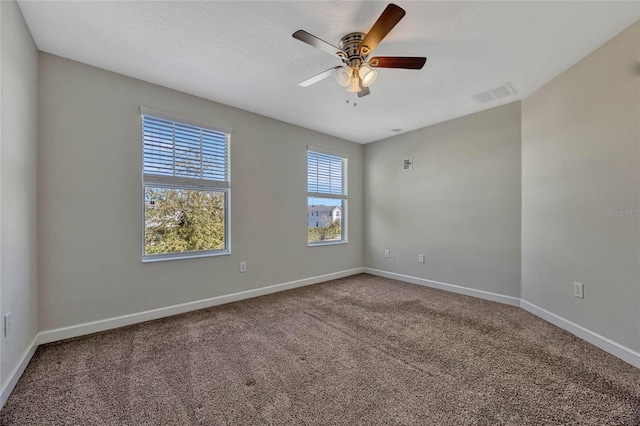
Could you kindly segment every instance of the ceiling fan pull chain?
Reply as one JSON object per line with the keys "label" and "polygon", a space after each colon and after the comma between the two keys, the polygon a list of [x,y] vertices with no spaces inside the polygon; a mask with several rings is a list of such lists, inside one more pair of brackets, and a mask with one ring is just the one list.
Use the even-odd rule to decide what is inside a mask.
{"label": "ceiling fan pull chain", "polygon": [[[347,104],[351,103],[350,102],[348,98],[349,96],[349,92],[347,92],[347,98],[345,102]],[[355,108],[357,106],[357,102],[353,101],[355,102],[352,103]]]}
{"label": "ceiling fan pull chain", "polygon": [[[346,92],[347,94],[347,98],[345,102],[346,104],[350,104],[349,97],[350,92]],[[357,107],[357,102],[355,102],[355,99],[353,103],[352,103],[354,107]]]}

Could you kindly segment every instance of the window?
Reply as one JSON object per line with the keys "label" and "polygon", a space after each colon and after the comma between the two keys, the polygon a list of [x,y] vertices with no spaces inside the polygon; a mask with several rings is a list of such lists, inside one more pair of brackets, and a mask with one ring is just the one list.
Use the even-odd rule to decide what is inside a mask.
{"label": "window", "polygon": [[144,201],[144,231],[143,260],[157,260],[210,255],[230,253],[229,236],[229,198],[230,188],[229,155],[230,130],[201,124],[141,108],[143,129],[143,179]]}
{"label": "window", "polygon": [[346,242],[347,174],[347,167],[348,159],[344,155],[320,149],[309,147],[307,161],[308,214],[322,220],[308,220],[308,245],[316,245]]}

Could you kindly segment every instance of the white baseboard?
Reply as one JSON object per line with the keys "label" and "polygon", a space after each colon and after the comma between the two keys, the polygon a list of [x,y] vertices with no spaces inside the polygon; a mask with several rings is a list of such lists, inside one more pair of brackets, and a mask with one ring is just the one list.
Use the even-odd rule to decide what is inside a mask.
{"label": "white baseboard", "polygon": [[37,340],[39,339],[37,334],[28,348],[23,354],[15,368],[12,370],[0,389],[0,409],[4,406],[10,395],[34,354],[38,346]]}
{"label": "white baseboard", "polygon": [[617,343],[607,338],[542,308],[527,301],[521,299],[520,307],[525,310],[562,329],[588,342],[638,368],[640,368],[640,353]]}
{"label": "white baseboard", "polygon": [[475,289],[446,283],[397,273],[391,272],[365,267],[364,272],[370,274],[398,280],[424,286],[443,290],[497,302],[513,306],[520,306],[520,298]]}
{"label": "white baseboard", "polygon": [[375,275],[452,292],[480,298],[519,307],[564,330],[580,338],[634,366],[640,369],[640,353],[635,351],[570,321],[520,298],[513,297],[431,280],[365,267],[363,272]]}
{"label": "white baseboard", "polygon": [[223,304],[332,280],[364,272],[370,274],[466,295],[519,307],[565,330],[640,369],[640,353],[634,351],[609,339],[524,300],[514,297],[406,275],[364,267],[352,269],[269,286],[166,307],[87,323],[40,332],[34,339],[0,389],[0,408],[4,405],[39,345],[42,344],[116,328]]}
{"label": "white baseboard", "polygon": [[65,327],[40,332],[37,343],[42,344],[89,334],[170,316],[255,297],[309,285],[315,284],[356,274],[362,273],[364,268],[355,268],[347,270],[288,282],[269,286],[210,298],[126,315]]}
{"label": "white baseboard", "polygon": [[250,290],[210,298],[132,314],[61,328],[41,332],[37,334],[29,347],[22,356],[18,364],[9,375],[0,389],[0,409],[4,406],[14,388],[30,361],[39,345],[65,339],[89,334],[179,314],[232,302],[251,298],[300,287],[319,283],[362,273],[364,268],[363,267],[288,282]]}

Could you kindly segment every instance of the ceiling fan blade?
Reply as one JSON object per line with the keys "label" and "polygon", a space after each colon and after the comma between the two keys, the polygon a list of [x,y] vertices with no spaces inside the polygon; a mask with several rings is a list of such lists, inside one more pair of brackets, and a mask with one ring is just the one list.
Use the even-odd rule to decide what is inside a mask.
{"label": "ceiling fan blade", "polygon": [[380,42],[390,31],[405,15],[405,11],[397,5],[391,3],[386,8],[362,41],[358,49],[361,55],[369,55],[376,47]]}
{"label": "ceiling fan blade", "polygon": [[299,85],[303,87],[307,87],[324,79],[329,77],[329,76],[333,75],[336,69],[341,68],[340,66],[336,66],[311,77],[298,83]]}
{"label": "ceiling fan blade", "polygon": [[357,94],[358,98],[366,96],[370,94],[370,90],[369,87],[362,87],[360,91]]}
{"label": "ceiling fan blade", "polygon": [[425,57],[404,57],[382,56],[377,56],[379,57],[374,57],[368,60],[368,64],[372,67],[377,68],[392,68],[415,69],[417,70],[422,69],[426,62],[427,58]]}
{"label": "ceiling fan blade", "polygon": [[292,36],[297,39],[301,41],[326,52],[333,56],[337,56],[341,58],[347,55],[339,48],[309,33],[303,30],[297,30]]}

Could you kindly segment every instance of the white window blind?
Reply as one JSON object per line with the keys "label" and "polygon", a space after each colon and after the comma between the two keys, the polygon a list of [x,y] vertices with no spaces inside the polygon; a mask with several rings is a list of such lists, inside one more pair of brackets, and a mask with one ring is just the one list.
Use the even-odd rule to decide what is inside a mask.
{"label": "white window blind", "polygon": [[310,148],[308,152],[307,168],[308,172],[308,195],[312,196],[343,199],[347,199],[347,158],[339,155],[333,155],[315,151]]}
{"label": "white window blind", "polygon": [[149,261],[230,254],[229,210],[230,182],[229,157],[231,129],[213,126],[141,107],[142,120],[143,200],[144,205],[142,254],[144,261]]}
{"label": "white window blind", "polygon": [[158,184],[169,183],[173,186],[180,185],[187,187],[208,187],[229,188],[229,146],[230,134],[225,132],[174,121],[149,115],[143,115],[143,163],[144,180],[145,184]]}

